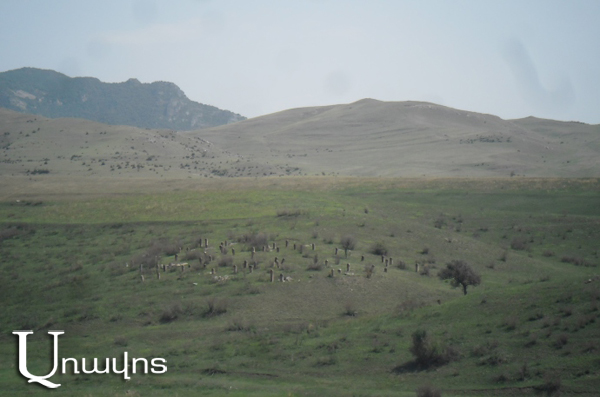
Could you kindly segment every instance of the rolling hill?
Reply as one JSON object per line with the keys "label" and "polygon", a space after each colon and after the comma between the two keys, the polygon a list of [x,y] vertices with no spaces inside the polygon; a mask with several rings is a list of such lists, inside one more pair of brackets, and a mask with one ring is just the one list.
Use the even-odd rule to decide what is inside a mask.
{"label": "rolling hill", "polygon": [[600,151],[600,126],[529,118],[518,120],[504,120],[492,115],[480,114],[422,102],[383,102],[371,99],[364,99],[351,104],[293,109],[247,120],[240,123],[187,133],[205,139],[225,150],[247,157],[260,155],[271,164],[297,167],[309,174],[317,173],[364,176],[468,176],[472,177],[521,175],[534,176],[589,177],[600,174],[600,166],[597,161]]}
{"label": "rolling hill", "polygon": [[69,117],[86,119],[113,125],[126,125],[144,128],[155,128],[179,130],[189,130],[216,126],[243,120],[244,117],[229,111],[191,101],[178,86],[168,82],[155,82],[145,85],[134,78],[122,83],[104,83],[95,78],[85,77],[72,78],[54,71],[31,68],[23,68],[0,73],[0,106],[17,111],[53,118]]}
{"label": "rolling hill", "polygon": [[219,127],[183,132],[167,130],[108,125],[81,119],[51,119],[0,109],[0,175],[33,177],[64,176],[144,178],[172,179],[218,177],[252,177],[298,175],[329,175],[375,177],[598,177],[600,173],[600,126],[539,119],[531,117],[517,120],[504,120],[496,116],[474,113],[422,102],[380,102],[369,98],[350,104],[292,109]]}
{"label": "rolling hill", "polygon": [[[143,129],[126,126],[114,126],[81,119],[62,118],[50,119],[0,108],[0,175],[10,177],[44,177],[54,176],[83,177],[104,177],[133,179],[167,179],[171,178],[241,176],[236,167],[241,161],[237,154],[224,152],[213,144],[195,136],[186,136],[179,132],[170,130]],[[259,161],[249,160],[243,163],[248,172],[244,176],[263,176],[285,173],[285,168],[266,164]]]}

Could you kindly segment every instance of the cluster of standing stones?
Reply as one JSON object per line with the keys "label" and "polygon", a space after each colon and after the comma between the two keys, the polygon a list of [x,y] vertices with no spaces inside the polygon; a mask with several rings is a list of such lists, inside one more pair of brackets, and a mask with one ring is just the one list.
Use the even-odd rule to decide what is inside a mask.
{"label": "cluster of standing stones", "polygon": [[[159,264],[157,258],[157,263],[155,269],[157,279],[161,278],[161,269],[163,273],[172,269],[178,269],[183,273],[187,266],[188,270],[192,267],[188,262],[178,262],[179,257],[183,252],[183,247],[179,246],[179,253],[174,254],[174,261],[167,264]],[[202,254],[198,256],[199,265],[204,269],[215,259],[212,254],[208,254],[209,244],[209,240],[200,238],[198,247],[204,249]],[[254,258],[257,251],[256,247],[252,246],[250,254],[250,261],[246,259],[243,261],[242,268],[249,273],[251,273],[258,268],[258,263]],[[285,262],[285,257],[280,260],[277,255],[271,263],[271,268],[268,270],[270,282],[275,282],[275,269],[282,269]],[[221,255],[227,255],[230,249],[232,257],[237,252],[230,242],[226,240],[218,245]],[[389,267],[393,266],[393,258],[381,254],[381,261],[384,265],[383,269],[384,273],[388,272]],[[268,244],[261,247],[262,252],[273,252],[280,253],[280,247],[274,242],[270,245]],[[316,248],[314,243],[307,245],[293,243],[293,250],[302,252],[304,248],[309,248],[314,252]],[[217,268],[213,266],[210,270],[210,274],[221,280],[226,280],[227,276],[223,277],[217,276]],[[375,268],[375,264],[364,267],[369,279]],[[292,278],[280,273],[277,279],[281,282],[292,281]],[[145,281],[144,270],[144,265],[140,263],[140,270],[141,282]],[[350,263],[347,262],[345,275],[352,276],[355,274],[350,272]],[[238,274],[238,266],[232,263],[232,270],[233,274]],[[334,251],[335,258],[339,259],[340,249],[336,247]],[[335,276],[335,269],[331,268],[328,276],[332,278]],[[289,240],[285,240],[285,249],[291,248]],[[418,273],[421,265],[417,262],[414,269]],[[184,250],[188,253],[195,250],[188,247]],[[324,263],[325,267],[329,267],[329,261],[325,259]],[[365,262],[365,256],[361,254],[361,262]],[[340,275],[343,269],[339,268],[336,270]]]}

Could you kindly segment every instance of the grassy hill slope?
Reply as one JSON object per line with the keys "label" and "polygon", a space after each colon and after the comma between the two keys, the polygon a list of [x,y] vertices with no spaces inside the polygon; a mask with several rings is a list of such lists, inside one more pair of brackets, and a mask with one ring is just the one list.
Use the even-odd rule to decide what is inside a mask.
{"label": "grassy hill slope", "polygon": [[600,127],[576,123],[567,123],[529,118],[522,120],[503,120],[495,116],[469,112],[421,102],[383,102],[371,99],[365,99],[351,104],[293,109],[252,119],[239,123],[196,132],[189,132],[189,136],[199,136],[226,150],[248,157],[256,156],[259,152],[269,163],[298,167],[307,173],[370,176],[507,176],[512,174],[531,176],[598,176],[599,170],[597,160],[600,150]]}
{"label": "grassy hill slope", "polygon": [[0,174],[4,176],[24,176],[42,178],[50,176],[132,178],[164,180],[171,178],[233,176],[261,176],[277,174],[292,174],[283,167],[272,166],[257,159],[243,159],[235,153],[228,153],[199,137],[188,136],[171,130],[142,129],[126,126],[113,126],[82,119],[49,119],[39,116],[24,114],[0,108]]}
{"label": "grassy hill slope", "polygon": [[492,176],[579,177],[597,177],[600,173],[600,127],[573,122],[569,123],[529,118],[518,120],[503,120],[495,116],[473,113],[421,102],[381,102],[373,100],[363,100],[352,104],[288,110],[220,127],[191,132],[111,126],[80,119],[47,119],[0,108],[0,171],[1,175],[45,177],[49,174],[61,176],[107,177],[112,176],[148,179],[227,177],[251,177],[297,175],[325,175],[409,177],[488,177]]}
{"label": "grassy hill slope", "polygon": [[[600,278],[598,273],[599,191],[598,180],[509,178],[503,179],[359,179],[317,178],[220,179],[201,183],[184,179],[170,189],[131,182],[125,191],[114,177],[87,196],[41,184],[19,196],[4,193],[0,200],[0,298],[4,304],[0,317],[0,389],[8,395],[47,394],[47,390],[28,385],[14,368],[15,346],[12,329],[35,329],[28,354],[31,373],[47,373],[47,329],[63,329],[61,352],[63,357],[119,357],[126,350],[132,357],[166,357],[169,369],[166,375],[134,375],[128,383],[117,375],[56,374],[52,379],[62,384],[60,395],[129,396],[133,395],[332,396],[414,396],[416,388],[427,385],[441,389],[444,396],[512,396],[559,391],[564,395],[595,396],[600,385],[600,367],[598,337]],[[435,276],[452,259],[466,260],[482,277],[482,283],[464,294]],[[449,360],[425,368],[417,366],[409,350],[416,330],[427,331],[428,342]],[[343,236],[352,236],[357,243],[347,257],[339,247]],[[394,263],[387,268],[373,248],[383,246]],[[157,279],[155,264],[188,263],[190,267],[167,267]],[[291,280],[270,282],[270,271],[286,276]],[[256,265],[252,272],[242,262]],[[375,267],[370,277],[365,268]]]}

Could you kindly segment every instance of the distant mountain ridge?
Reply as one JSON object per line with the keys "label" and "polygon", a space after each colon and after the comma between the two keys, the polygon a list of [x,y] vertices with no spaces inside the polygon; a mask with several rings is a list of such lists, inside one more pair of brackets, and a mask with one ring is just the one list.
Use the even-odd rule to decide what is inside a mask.
{"label": "distant mountain ridge", "polygon": [[0,106],[12,110],[54,118],[68,117],[73,118],[81,118],[113,125],[126,125],[147,128],[169,129],[182,131],[193,130],[217,126],[244,120],[247,118],[230,111],[191,101],[176,84],[168,82],[141,83],[136,78],[120,83],[105,83],[93,77],[80,77],[72,78],[55,71],[32,68],[22,68],[0,73]]}

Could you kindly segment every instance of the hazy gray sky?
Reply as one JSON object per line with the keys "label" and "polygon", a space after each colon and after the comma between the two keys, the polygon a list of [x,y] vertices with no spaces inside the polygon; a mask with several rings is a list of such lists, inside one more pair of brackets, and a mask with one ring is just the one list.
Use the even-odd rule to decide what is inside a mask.
{"label": "hazy gray sky", "polygon": [[190,99],[253,117],[294,107],[347,103],[367,97],[389,101],[424,100],[462,109],[494,114],[506,119],[530,116],[600,123],[600,1],[504,0],[445,1],[321,0],[118,0],[85,1],[76,0],[1,0],[0,5],[0,72],[26,66],[56,70],[71,76],[92,76],[107,82],[121,82],[133,77],[143,82],[162,80],[175,82]]}

